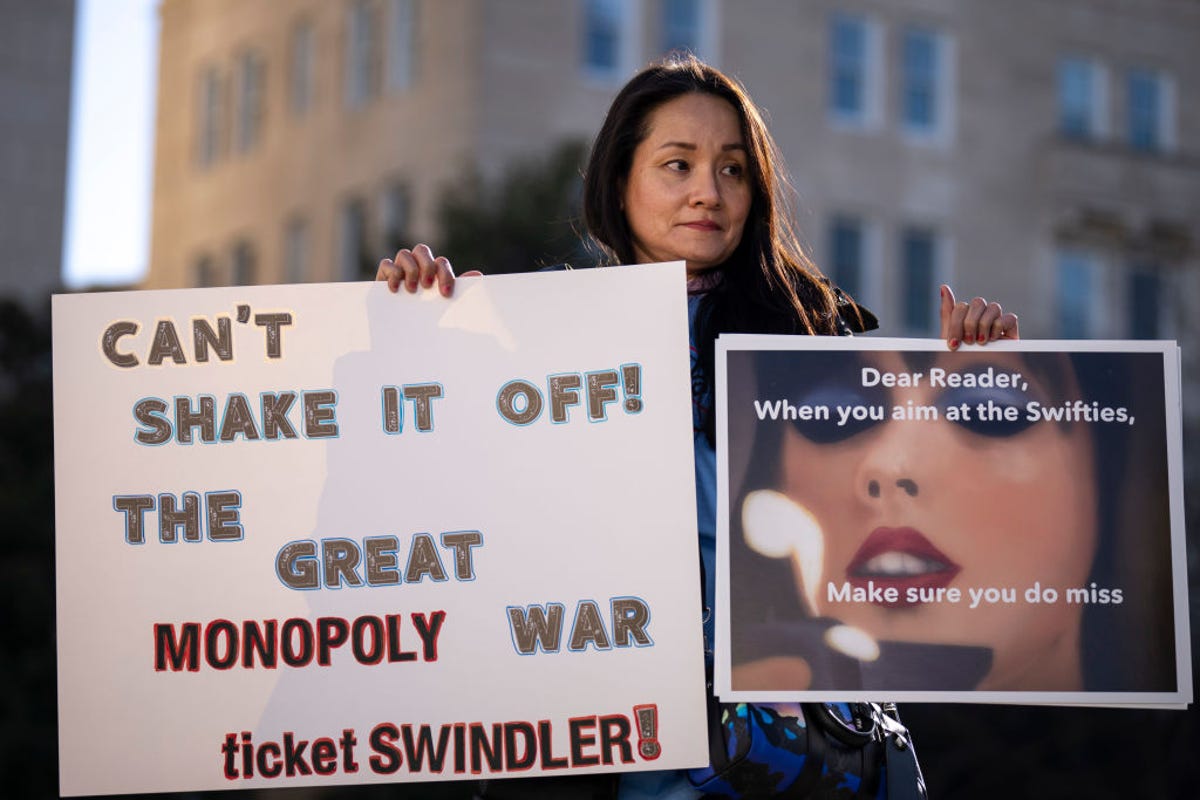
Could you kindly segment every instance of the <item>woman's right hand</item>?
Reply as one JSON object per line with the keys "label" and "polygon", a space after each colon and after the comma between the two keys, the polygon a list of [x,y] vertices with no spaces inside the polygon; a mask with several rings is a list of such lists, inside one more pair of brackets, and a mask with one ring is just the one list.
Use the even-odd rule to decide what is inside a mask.
{"label": "woman's right hand", "polygon": [[[375,280],[387,281],[390,292],[397,293],[402,285],[410,293],[415,293],[419,288],[430,289],[436,284],[441,295],[448,298],[452,295],[456,279],[450,261],[444,257],[435,257],[429,247],[424,244],[419,244],[411,249],[400,249],[393,258],[381,260]],[[463,277],[470,277],[482,275],[478,270],[464,273]]]}

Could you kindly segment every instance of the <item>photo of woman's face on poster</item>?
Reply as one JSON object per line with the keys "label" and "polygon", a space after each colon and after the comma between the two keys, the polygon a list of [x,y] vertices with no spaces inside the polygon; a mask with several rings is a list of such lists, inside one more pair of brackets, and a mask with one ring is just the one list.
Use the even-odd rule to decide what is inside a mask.
{"label": "photo of woman's face on poster", "polygon": [[1176,687],[1163,352],[1047,352],[991,347],[960,350],[732,350],[727,357],[731,678],[733,691],[860,689],[936,692],[1170,692]]}

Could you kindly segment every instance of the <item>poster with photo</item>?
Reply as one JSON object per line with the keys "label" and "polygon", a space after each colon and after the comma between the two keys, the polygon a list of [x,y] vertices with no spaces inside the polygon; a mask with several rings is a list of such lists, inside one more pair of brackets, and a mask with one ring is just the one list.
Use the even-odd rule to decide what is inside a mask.
{"label": "poster with photo", "polygon": [[861,338],[723,336],[718,343],[718,560],[717,691],[724,700],[887,700],[1181,706],[1192,701],[1183,509],[1178,349],[1174,342],[1007,342],[949,352],[941,341]]}
{"label": "poster with photo", "polygon": [[60,295],[53,301],[58,679],[61,790],[64,796],[470,779],[682,768],[705,764],[707,751],[683,264],[460,279],[453,298],[389,292],[383,282]]}

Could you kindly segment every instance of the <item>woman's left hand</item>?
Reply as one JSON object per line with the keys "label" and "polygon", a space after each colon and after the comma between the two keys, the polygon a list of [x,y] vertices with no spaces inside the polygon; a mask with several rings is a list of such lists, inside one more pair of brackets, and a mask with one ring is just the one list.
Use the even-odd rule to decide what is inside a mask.
{"label": "woman's left hand", "polygon": [[1000,304],[977,296],[969,302],[956,301],[953,291],[948,285],[942,285],[940,313],[941,337],[946,340],[950,350],[956,350],[964,343],[982,344],[1000,339],[1019,339],[1019,320],[1014,313],[1004,311]]}

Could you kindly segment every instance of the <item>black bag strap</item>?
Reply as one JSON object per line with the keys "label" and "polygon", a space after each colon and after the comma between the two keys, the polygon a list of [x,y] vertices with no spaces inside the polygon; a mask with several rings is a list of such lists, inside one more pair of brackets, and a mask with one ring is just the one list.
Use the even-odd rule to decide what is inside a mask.
{"label": "black bag strap", "polygon": [[880,725],[883,735],[888,786],[888,800],[927,800],[927,789],[910,733],[900,720],[898,711],[894,703],[885,703],[880,706]]}
{"label": "black bag strap", "polygon": [[[840,760],[854,762],[853,772],[859,775],[861,782],[856,797],[866,799],[877,797],[881,775],[880,764],[883,759],[880,742],[880,727],[871,703],[848,703],[854,723],[848,723],[832,711],[828,703],[801,703],[809,733],[808,742],[811,751],[815,747],[821,751],[821,764],[815,766],[822,771],[830,747],[840,746]],[[837,744],[830,745],[828,739]]]}

